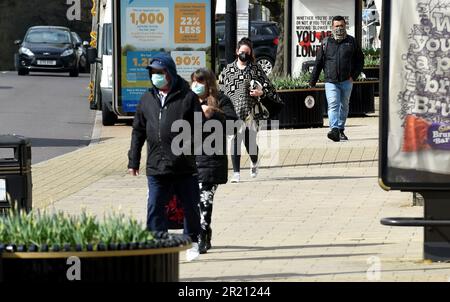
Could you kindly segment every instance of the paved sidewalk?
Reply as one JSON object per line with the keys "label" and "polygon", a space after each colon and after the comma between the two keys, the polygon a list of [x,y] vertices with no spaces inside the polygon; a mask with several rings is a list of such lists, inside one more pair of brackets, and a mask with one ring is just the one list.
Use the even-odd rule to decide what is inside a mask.
{"label": "paved sidewalk", "polygon": [[[216,193],[213,216],[213,249],[192,263],[184,262],[184,252],[181,256],[180,278],[183,281],[447,281],[450,276],[450,265],[445,263],[423,263],[422,258],[423,232],[421,228],[397,228],[382,226],[379,222],[382,217],[395,216],[423,216],[423,207],[411,207],[411,193],[385,192],[378,185],[377,167],[378,149],[378,117],[350,118],[346,133],[351,141],[335,143],[326,138],[327,128],[284,130],[260,133],[260,139],[272,138],[268,145],[262,148],[263,155],[259,177],[250,180],[247,156],[243,156],[244,169],[241,173],[241,183],[221,185]],[[51,207],[78,214],[82,208],[101,216],[106,212],[119,209],[144,221],[146,208],[146,176],[132,177],[126,174],[131,126],[102,127],[99,142],[66,155],[33,166],[34,200],[35,208]]]}

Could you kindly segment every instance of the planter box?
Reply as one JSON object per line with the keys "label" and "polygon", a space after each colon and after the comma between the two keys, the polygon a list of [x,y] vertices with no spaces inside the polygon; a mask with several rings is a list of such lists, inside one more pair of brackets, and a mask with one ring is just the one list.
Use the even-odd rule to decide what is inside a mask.
{"label": "planter box", "polygon": [[[373,67],[366,67],[363,69],[363,73],[365,74],[367,78],[371,78],[378,79],[379,82],[380,76],[380,68],[379,66],[375,66]],[[374,85],[374,96],[379,96],[379,83],[378,83]]]}
{"label": "planter box", "polygon": [[353,86],[352,93],[350,98],[349,111],[349,116],[354,115],[364,115],[368,113],[374,113],[375,109],[374,90],[379,81],[372,80],[370,81],[355,81]]}
{"label": "planter box", "polygon": [[279,125],[280,129],[285,128],[300,128],[323,127],[323,111],[324,97],[325,97],[323,88],[312,88],[310,89],[277,90],[277,92],[285,104],[283,108],[277,117],[279,121]]}
{"label": "planter box", "polygon": [[[71,256],[79,257],[80,282],[175,282],[179,281],[179,252],[189,248],[191,244],[171,244],[175,247],[161,247],[138,249],[98,251],[40,252],[3,252],[0,256],[0,279],[4,282],[66,282],[70,281],[67,276],[69,269],[74,270],[76,264],[67,261]],[[171,246],[168,241],[160,241],[157,246]],[[172,235],[172,236],[181,238],[182,235]]]}
{"label": "planter box", "polygon": [[0,253],[0,283],[4,282],[3,281],[3,263],[2,256]]}

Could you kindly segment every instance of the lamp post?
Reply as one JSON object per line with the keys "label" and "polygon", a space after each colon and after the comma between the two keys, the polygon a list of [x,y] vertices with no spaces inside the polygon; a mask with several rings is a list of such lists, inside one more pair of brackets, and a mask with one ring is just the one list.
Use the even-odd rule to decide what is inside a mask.
{"label": "lamp post", "polygon": [[236,4],[236,0],[226,0],[225,28],[225,57],[227,64],[232,63],[235,59],[235,54],[237,34],[237,23]]}

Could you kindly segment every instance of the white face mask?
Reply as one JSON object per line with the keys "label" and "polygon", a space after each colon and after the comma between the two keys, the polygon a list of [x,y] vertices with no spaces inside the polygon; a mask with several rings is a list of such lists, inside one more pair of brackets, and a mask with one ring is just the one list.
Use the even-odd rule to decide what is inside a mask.
{"label": "white face mask", "polygon": [[166,80],[165,74],[152,74],[152,78],[151,79],[154,86],[158,88],[162,88],[166,86],[168,83],[167,78]]}
{"label": "white face mask", "polygon": [[192,84],[191,89],[193,92],[200,96],[205,94],[205,85],[197,82],[196,82]]}

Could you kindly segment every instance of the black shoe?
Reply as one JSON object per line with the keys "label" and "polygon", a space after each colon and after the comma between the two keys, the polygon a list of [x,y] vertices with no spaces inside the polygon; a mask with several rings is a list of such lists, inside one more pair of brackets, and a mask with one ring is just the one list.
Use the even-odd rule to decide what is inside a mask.
{"label": "black shoe", "polygon": [[207,252],[207,235],[206,231],[202,229],[200,234],[199,237],[198,243],[199,247],[199,253],[202,254],[208,253]]}
{"label": "black shoe", "polygon": [[206,239],[206,248],[207,250],[211,249],[212,246],[211,245],[212,230],[208,225],[207,231],[206,229],[207,234]]}
{"label": "black shoe", "polygon": [[340,134],[340,140],[344,140],[347,141],[348,139],[348,138],[344,133],[344,129],[341,129],[339,130]]}
{"label": "black shoe", "polygon": [[327,137],[331,140],[335,142],[339,142],[340,140],[340,133],[338,128],[332,128],[332,130],[328,132]]}

